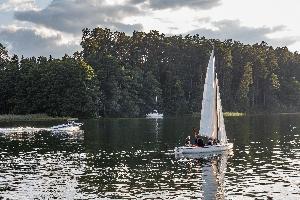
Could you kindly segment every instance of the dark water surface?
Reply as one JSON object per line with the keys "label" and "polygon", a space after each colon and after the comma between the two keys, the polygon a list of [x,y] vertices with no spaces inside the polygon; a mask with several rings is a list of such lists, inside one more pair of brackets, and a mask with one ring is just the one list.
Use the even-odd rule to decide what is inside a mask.
{"label": "dark water surface", "polygon": [[[228,154],[204,158],[175,158],[173,151],[174,147],[182,144],[186,136],[190,134],[192,127],[197,127],[200,119],[191,117],[160,119],[116,119],[84,120],[83,133],[71,136],[65,135],[55,135],[45,132],[19,137],[1,135],[0,140],[0,199],[136,199],[265,199],[269,197],[275,199],[300,199],[300,115],[279,115],[275,116],[227,117],[225,121],[228,139],[235,144],[233,151]],[[53,125],[53,122],[26,122],[22,123],[0,123],[0,127],[17,126],[29,126],[44,127]]]}

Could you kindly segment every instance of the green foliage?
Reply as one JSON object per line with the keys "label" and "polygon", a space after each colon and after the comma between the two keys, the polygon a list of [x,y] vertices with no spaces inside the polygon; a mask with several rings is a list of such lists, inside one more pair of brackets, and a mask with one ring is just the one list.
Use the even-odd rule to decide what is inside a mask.
{"label": "green foliage", "polygon": [[224,115],[226,117],[232,117],[245,116],[246,114],[247,113],[235,112],[225,112]]}
{"label": "green foliage", "polygon": [[249,102],[249,95],[250,87],[253,83],[252,74],[252,67],[251,63],[248,62],[244,67],[243,74],[242,72],[242,77],[240,83],[237,93],[237,109],[244,112],[247,111],[249,111],[250,107]]}
{"label": "green foliage", "polygon": [[179,115],[200,112],[201,108],[202,94],[208,60],[211,50],[215,48],[216,65],[224,111],[239,112],[261,112],[300,111],[300,56],[297,52],[292,53],[285,47],[273,49],[264,42],[251,45],[245,45],[239,42],[230,40],[221,41],[207,39],[198,35],[174,36],[166,36],[156,31],[151,31],[147,33],[134,31],[131,37],[121,32],[112,32],[108,29],[96,28],[92,30],[84,29],[81,45],[83,51],[74,53],[73,57],[67,56],[57,59],[41,57],[37,58],[19,58],[15,56],[10,58],[4,46],[0,43],[0,114],[19,114],[46,113],[53,116],[71,116],[88,117],[92,116],[115,117],[135,117],[144,116],[155,109],[167,115]]}
{"label": "green foliage", "polygon": [[19,63],[17,57],[14,56],[11,60],[1,72],[2,79],[0,81],[2,88],[3,95],[1,101],[1,108],[0,112],[3,114],[24,114],[45,113],[54,116],[93,116],[97,114],[97,108],[95,105],[97,93],[94,90],[95,86],[92,82],[94,77],[92,68],[88,68],[79,60],[66,56],[61,59],[48,59],[43,57],[37,58],[22,58]]}

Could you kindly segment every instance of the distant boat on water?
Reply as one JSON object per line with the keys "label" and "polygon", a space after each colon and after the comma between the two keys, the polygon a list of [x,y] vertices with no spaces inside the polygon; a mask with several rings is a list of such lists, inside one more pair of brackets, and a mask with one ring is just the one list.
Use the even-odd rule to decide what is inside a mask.
{"label": "distant boat on water", "polygon": [[56,132],[63,132],[65,131],[70,132],[79,131],[81,126],[84,124],[82,123],[76,123],[74,120],[70,119],[72,120],[67,120],[69,121],[65,124],[58,125],[56,126],[52,126],[50,129],[51,131]]}
{"label": "distant boat on water", "polygon": [[153,110],[153,112],[146,115],[146,118],[163,118],[163,114],[162,113],[158,113],[158,111],[157,110]]}
{"label": "distant boat on water", "polygon": [[[147,114],[146,117],[147,118],[155,118],[153,119],[163,118],[163,114],[161,113],[157,113],[159,112],[155,109],[154,108],[153,112]],[[158,100],[157,95],[155,98],[156,103],[157,105]]]}

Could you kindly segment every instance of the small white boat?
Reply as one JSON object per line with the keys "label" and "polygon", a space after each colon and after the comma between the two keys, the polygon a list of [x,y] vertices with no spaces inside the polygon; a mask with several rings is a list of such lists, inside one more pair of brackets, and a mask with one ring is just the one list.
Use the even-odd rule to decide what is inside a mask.
{"label": "small white boat", "polygon": [[159,118],[163,118],[163,114],[159,113],[158,112],[157,110],[153,110],[153,112],[146,115],[146,118],[151,118],[155,119]]}
{"label": "small white boat", "polygon": [[44,128],[26,127],[20,127],[4,128],[0,128],[0,134],[9,135],[11,134],[16,135],[22,135],[27,134],[36,133],[40,131],[49,131],[55,133],[61,133],[66,132],[68,133],[79,132],[82,130],[80,129],[83,124],[81,123],[76,123],[76,122],[72,120],[68,120],[68,123],[50,127],[51,128]]}
{"label": "small white boat", "polygon": [[[158,112],[155,108],[152,113],[150,113],[146,114],[146,118],[157,119],[163,118],[163,114],[162,113],[158,113]],[[158,98],[156,95],[155,99],[156,105],[157,107],[158,102]]]}
{"label": "small white boat", "polygon": [[215,72],[215,62],[214,51],[212,51],[208,65],[206,75],[204,88],[203,93],[202,105],[201,114],[199,135],[203,137],[211,138],[211,140],[216,140],[218,144],[201,147],[195,146],[183,146],[174,148],[175,153],[185,154],[217,152],[225,151],[233,148],[233,143],[228,143],[225,128],[220,95],[217,75]]}

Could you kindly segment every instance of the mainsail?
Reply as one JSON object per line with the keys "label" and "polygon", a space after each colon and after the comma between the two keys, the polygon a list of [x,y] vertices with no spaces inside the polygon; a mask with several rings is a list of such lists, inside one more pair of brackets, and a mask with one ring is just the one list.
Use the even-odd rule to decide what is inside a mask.
{"label": "mainsail", "polygon": [[215,80],[214,63],[215,61],[214,54],[212,51],[210,58],[207,69],[204,87],[203,93],[202,106],[201,112],[200,127],[199,133],[203,136],[216,138],[217,134],[216,117],[217,119],[216,112],[216,100],[215,102],[216,96],[216,88],[214,78]]}
{"label": "mainsail", "polygon": [[215,72],[215,62],[214,51],[212,51],[208,65],[206,75],[203,93],[202,106],[201,112],[200,127],[199,134],[209,138],[218,139],[222,144],[227,143],[226,133],[225,128],[222,110],[221,101],[218,84],[217,75]]}

